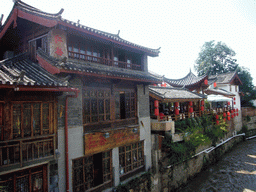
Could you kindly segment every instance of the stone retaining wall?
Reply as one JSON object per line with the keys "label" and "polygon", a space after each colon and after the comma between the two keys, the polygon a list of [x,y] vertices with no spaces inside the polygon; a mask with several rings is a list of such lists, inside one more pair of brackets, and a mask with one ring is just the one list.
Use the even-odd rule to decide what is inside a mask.
{"label": "stone retaining wall", "polygon": [[208,148],[201,152],[197,154],[192,158],[180,163],[173,165],[167,165],[168,159],[160,163],[160,166],[153,168],[154,172],[153,185],[152,191],[175,191],[175,189],[179,188],[188,182],[189,178],[193,177],[201,171],[202,169],[215,162],[226,152],[232,148],[235,145],[240,142],[244,140],[244,135],[236,135],[219,144],[215,147]]}

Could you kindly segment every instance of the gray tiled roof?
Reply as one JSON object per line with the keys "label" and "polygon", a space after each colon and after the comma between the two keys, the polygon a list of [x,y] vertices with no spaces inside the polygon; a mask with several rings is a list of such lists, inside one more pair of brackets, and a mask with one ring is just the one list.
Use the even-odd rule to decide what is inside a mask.
{"label": "gray tiled roof", "polygon": [[207,97],[201,94],[195,93],[183,88],[174,88],[166,87],[150,86],[149,88],[149,92],[163,99],[198,99],[202,99]]}
{"label": "gray tiled roof", "polygon": [[212,80],[217,83],[226,84],[230,83],[232,81],[236,74],[236,71],[232,71],[232,72],[225,73],[211,76],[209,76],[209,81]]}
{"label": "gray tiled roof", "polygon": [[59,79],[53,75],[48,72],[37,64],[32,62],[27,56],[26,54],[21,54],[9,59],[7,59],[0,61],[0,85],[20,85],[41,86],[48,86],[52,87],[61,86],[67,86],[67,83]]}
{"label": "gray tiled roof", "polygon": [[52,65],[60,69],[66,70],[66,72],[71,71],[81,72],[85,74],[94,74],[112,77],[118,78],[137,79],[140,81],[144,81],[148,82],[157,83],[159,82],[159,79],[152,77],[148,72],[133,70],[120,68],[101,64],[93,63],[93,64],[82,60],[68,59],[65,63],[61,61],[50,56],[41,49],[38,49],[37,54],[43,58],[47,61]]}
{"label": "gray tiled roof", "polygon": [[220,88],[216,88],[212,89],[209,88],[204,91],[204,92],[209,95],[211,94],[222,95],[230,97],[232,97],[236,95],[233,93]]}
{"label": "gray tiled roof", "polygon": [[[61,15],[65,9],[61,9],[58,13],[54,14],[47,13],[40,10],[25,3],[20,0],[17,0],[12,9],[16,8],[31,14],[35,15],[56,21],[61,25],[67,24],[68,27],[75,27],[76,29],[80,29],[84,32],[93,35],[97,36],[97,37],[106,39],[106,40],[118,43],[122,43],[129,46],[132,46],[133,48],[143,50],[141,51],[146,52],[150,55],[153,56],[157,56],[160,52],[160,48],[158,49],[153,49],[142,46],[125,40],[121,38],[120,38],[118,34],[113,34],[105,32],[92,28],[82,25],[79,23],[73,22],[62,18]],[[0,26],[0,33],[3,27]],[[5,23],[9,20],[7,19]],[[9,16],[10,17],[11,13]]]}
{"label": "gray tiled roof", "polygon": [[180,79],[171,79],[165,78],[163,79],[171,85],[175,87],[183,87],[183,86],[185,87],[189,86],[194,85],[203,80],[208,76],[206,75],[198,77],[195,75],[190,71],[186,76]]}

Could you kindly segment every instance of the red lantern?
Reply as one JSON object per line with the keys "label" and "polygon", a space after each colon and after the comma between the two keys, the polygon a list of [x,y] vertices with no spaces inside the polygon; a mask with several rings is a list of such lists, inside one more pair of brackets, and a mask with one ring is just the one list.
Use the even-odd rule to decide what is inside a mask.
{"label": "red lantern", "polygon": [[179,115],[179,109],[175,109],[175,115]]}
{"label": "red lantern", "polygon": [[237,113],[237,116],[239,116],[239,113]]}
{"label": "red lantern", "polygon": [[234,115],[231,115],[231,118],[234,118]]}
{"label": "red lantern", "polygon": [[193,108],[191,106],[189,109],[190,114],[191,113],[193,112]]}
{"label": "red lantern", "polygon": [[233,110],[231,110],[231,115],[233,112]]}
{"label": "red lantern", "polygon": [[218,121],[217,119],[216,124],[219,125],[219,120]]}
{"label": "red lantern", "polygon": [[236,112],[238,112],[238,108],[237,107]]}
{"label": "red lantern", "polygon": [[230,104],[230,102],[227,102],[228,107]]}
{"label": "red lantern", "polygon": [[214,87],[218,86],[217,85],[216,81],[215,83],[214,81]]}
{"label": "red lantern", "polygon": [[204,100],[201,100],[201,104],[203,107],[204,103]]}
{"label": "red lantern", "polygon": [[236,99],[234,96],[233,100],[235,101]]}
{"label": "red lantern", "polygon": [[159,114],[159,109],[157,108],[155,108],[155,109],[154,113],[155,111],[155,116],[158,116]]}
{"label": "red lantern", "polygon": [[153,84],[153,86],[157,86],[157,84]]}
{"label": "red lantern", "polygon": [[234,102],[234,105],[236,105],[236,102]]}
{"label": "red lantern", "polygon": [[226,113],[223,113],[223,117],[225,118],[226,117]]}
{"label": "red lantern", "polygon": [[223,118],[224,121],[226,121],[226,118]]}
{"label": "red lantern", "polygon": [[162,82],[161,86],[164,87],[166,87],[166,83],[164,82]]}
{"label": "red lantern", "polygon": [[204,81],[205,86],[206,85],[208,85],[208,80],[206,78]]}
{"label": "red lantern", "polygon": [[204,106],[201,106],[201,111],[204,111]]}
{"label": "red lantern", "polygon": [[230,112],[227,112],[227,115],[230,116]]}
{"label": "red lantern", "polygon": [[177,102],[175,102],[175,107],[178,107],[179,105],[179,103]]}
{"label": "red lantern", "polygon": [[227,119],[230,120],[230,116],[228,116]]}
{"label": "red lantern", "polygon": [[216,115],[216,119],[219,119],[219,117],[220,116]]}
{"label": "red lantern", "polygon": [[189,106],[192,106],[193,104],[193,102],[191,100],[189,103]]}
{"label": "red lantern", "polygon": [[159,102],[160,101],[156,100],[154,102],[154,107],[157,108],[159,107]]}

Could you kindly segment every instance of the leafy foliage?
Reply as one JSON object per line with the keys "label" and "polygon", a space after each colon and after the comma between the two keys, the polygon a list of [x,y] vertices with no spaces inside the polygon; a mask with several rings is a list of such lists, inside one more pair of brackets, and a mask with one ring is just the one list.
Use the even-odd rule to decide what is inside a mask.
{"label": "leafy foliage", "polygon": [[243,84],[239,86],[239,89],[242,93],[243,91],[244,96],[241,97],[241,106],[244,107],[251,107],[253,106],[252,101],[256,99],[256,90],[254,88],[253,82],[253,78],[252,78],[248,68],[242,67],[238,67],[238,75]]}
{"label": "leafy foliage", "polygon": [[231,71],[233,71],[237,68],[238,64],[236,62],[237,60],[232,58],[237,54],[234,51],[225,44],[221,42],[217,42],[216,45],[214,41],[209,41],[211,42],[205,42],[197,59],[194,67],[198,74],[198,76],[201,76],[208,73],[210,75],[214,75],[224,73]]}
{"label": "leafy foliage", "polygon": [[190,118],[180,121],[175,122],[175,130],[178,124],[180,130],[183,130],[184,136],[184,142],[173,142],[171,136],[165,136],[164,141],[163,139],[162,147],[169,150],[167,155],[170,164],[174,164],[185,160],[195,155],[196,150],[200,145],[211,144],[216,145],[217,141],[224,136],[227,131],[227,123],[224,121],[222,116],[220,116],[220,122],[218,126],[213,122],[217,119],[212,115],[205,115],[201,117]]}

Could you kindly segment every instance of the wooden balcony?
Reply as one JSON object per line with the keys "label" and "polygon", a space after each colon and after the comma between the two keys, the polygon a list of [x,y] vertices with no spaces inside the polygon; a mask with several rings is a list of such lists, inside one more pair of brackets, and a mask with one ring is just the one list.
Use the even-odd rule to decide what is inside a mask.
{"label": "wooden balcony", "polygon": [[49,159],[54,159],[55,151],[55,135],[49,135],[45,136],[42,136],[34,138],[26,138],[18,140],[0,141],[0,171],[8,170],[8,166],[9,167],[13,168],[26,166],[32,163],[38,162],[42,160]]}
{"label": "wooden balcony", "polygon": [[112,66],[120,68],[135,70],[141,71],[142,70],[141,65],[136,64],[132,63],[129,63],[121,61],[113,61],[115,60],[100,57],[89,55],[79,53],[70,51],[68,51],[69,58],[77,59],[86,61],[96,63],[105,65],[110,66]]}

